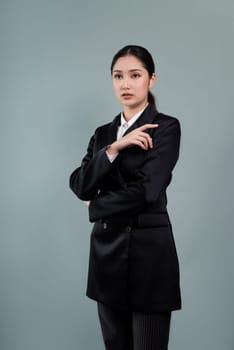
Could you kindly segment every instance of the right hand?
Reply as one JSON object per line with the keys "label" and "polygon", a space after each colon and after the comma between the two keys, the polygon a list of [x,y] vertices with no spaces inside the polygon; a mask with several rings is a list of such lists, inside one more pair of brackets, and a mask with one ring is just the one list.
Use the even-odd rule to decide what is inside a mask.
{"label": "right hand", "polygon": [[126,148],[133,146],[138,146],[144,150],[148,150],[149,148],[153,148],[153,144],[152,139],[150,135],[143,131],[152,128],[156,128],[160,125],[156,124],[144,124],[143,126],[139,127],[128,133],[124,136],[118,140],[112,143],[108,148],[107,152],[111,155],[113,155]]}

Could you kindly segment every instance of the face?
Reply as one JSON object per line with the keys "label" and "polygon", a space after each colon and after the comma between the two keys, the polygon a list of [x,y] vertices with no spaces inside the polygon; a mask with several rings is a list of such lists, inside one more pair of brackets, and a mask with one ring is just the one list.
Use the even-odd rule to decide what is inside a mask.
{"label": "face", "polygon": [[116,62],[113,68],[112,76],[112,80],[115,93],[118,99],[123,105],[125,109],[139,110],[143,108],[147,102],[149,89],[153,86],[156,79],[155,73],[150,78],[148,71],[144,67],[141,61],[134,56],[128,55],[129,56],[120,57]]}

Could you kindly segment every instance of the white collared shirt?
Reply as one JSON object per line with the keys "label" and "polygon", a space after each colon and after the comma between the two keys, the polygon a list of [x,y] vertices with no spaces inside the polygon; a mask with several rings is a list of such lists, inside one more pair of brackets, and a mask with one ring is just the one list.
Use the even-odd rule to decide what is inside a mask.
{"label": "white collared shirt", "polygon": [[[147,103],[145,107],[140,111],[136,114],[128,121],[125,120],[123,112],[121,112],[121,123],[119,127],[118,126],[117,135],[117,140],[121,138],[123,134],[127,131],[127,129],[133,125],[143,112],[145,110],[149,103]],[[113,162],[117,156],[119,154],[111,155],[106,151],[107,156],[110,162]]]}

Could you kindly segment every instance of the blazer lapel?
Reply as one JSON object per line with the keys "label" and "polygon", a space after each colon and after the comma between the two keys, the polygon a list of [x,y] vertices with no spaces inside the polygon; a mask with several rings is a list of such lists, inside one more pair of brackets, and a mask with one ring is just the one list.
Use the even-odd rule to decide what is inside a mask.
{"label": "blazer lapel", "polygon": [[105,142],[107,145],[112,143],[116,140],[117,132],[118,128],[120,124],[120,118],[121,114],[118,114],[113,120],[109,126],[109,129],[106,135],[106,139]]}
{"label": "blazer lapel", "polygon": [[133,130],[145,124],[154,124],[155,122],[155,118],[157,117],[158,113],[158,112],[150,103],[146,108],[141,115],[131,127],[129,127],[123,135],[123,136],[127,134]]}
{"label": "blazer lapel", "polygon": [[[155,123],[155,118],[158,114],[158,112],[150,103],[146,108],[141,115],[131,127],[129,127],[123,135],[125,135],[135,129],[145,124],[148,124]],[[116,140],[118,127],[120,126],[121,120],[121,114],[119,113],[113,120],[109,126],[109,129],[105,136],[105,144],[107,144],[107,145],[112,143]]]}

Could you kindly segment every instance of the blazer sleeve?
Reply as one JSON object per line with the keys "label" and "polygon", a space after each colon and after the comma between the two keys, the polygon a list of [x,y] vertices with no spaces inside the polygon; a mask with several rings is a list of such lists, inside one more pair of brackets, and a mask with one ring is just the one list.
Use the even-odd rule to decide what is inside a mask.
{"label": "blazer sleeve", "polygon": [[104,147],[94,154],[94,148],[96,132],[91,138],[87,148],[87,152],[83,159],[82,158],[81,166],[74,170],[70,177],[70,187],[73,192],[82,200],[91,200],[98,192],[100,187],[100,183],[107,173],[112,169],[113,165],[109,160],[106,154],[106,147]]}
{"label": "blazer sleeve", "polygon": [[[180,126],[179,122],[175,117],[163,130],[162,130],[157,134],[155,131],[153,138],[154,148],[147,151],[148,153],[146,158],[140,169],[138,171],[138,177],[136,181],[127,183],[123,187],[116,191],[111,191],[105,194],[98,196],[92,200],[89,206],[89,218],[91,222],[119,215],[134,215],[140,212],[147,205],[157,200],[160,193],[164,188],[165,190],[170,180],[172,171],[176,163],[179,156],[180,136]],[[158,129],[160,129],[160,124]]]}

